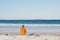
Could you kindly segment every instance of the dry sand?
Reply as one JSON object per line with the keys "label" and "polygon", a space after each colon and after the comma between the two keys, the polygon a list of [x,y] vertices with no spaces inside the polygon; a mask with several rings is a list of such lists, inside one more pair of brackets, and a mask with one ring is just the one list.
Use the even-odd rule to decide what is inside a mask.
{"label": "dry sand", "polygon": [[38,35],[40,36],[37,35],[28,36],[30,35],[23,36],[17,35],[0,35],[0,40],[60,40],[60,35],[47,34],[42,34],[44,35]]}

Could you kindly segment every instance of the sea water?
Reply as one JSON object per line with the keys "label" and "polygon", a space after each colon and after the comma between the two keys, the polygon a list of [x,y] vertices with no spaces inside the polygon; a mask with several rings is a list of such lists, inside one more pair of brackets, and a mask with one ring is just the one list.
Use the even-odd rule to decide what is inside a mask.
{"label": "sea water", "polygon": [[19,34],[21,25],[25,25],[26,30],[27,28],[27,33],[38,33],[36,32],[40,33],[44,32],[55,33],[60,33],[60,20],[0,20],[0,33],[15,33]]}

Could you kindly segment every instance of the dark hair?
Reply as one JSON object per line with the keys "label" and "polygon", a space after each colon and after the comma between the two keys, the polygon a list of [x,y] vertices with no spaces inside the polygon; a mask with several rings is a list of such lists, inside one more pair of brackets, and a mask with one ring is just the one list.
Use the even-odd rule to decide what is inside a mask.
{"label": "dark hair", "polygon": [[21,26],[24,27],[24,25]]}

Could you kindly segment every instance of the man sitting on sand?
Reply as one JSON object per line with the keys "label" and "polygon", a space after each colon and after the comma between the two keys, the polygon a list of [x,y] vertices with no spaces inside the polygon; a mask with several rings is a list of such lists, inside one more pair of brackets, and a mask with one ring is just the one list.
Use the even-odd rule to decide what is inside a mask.
{"label": "man sitting on sand", "polygon": [[26,35],[26,29],[23,24],[22,27],[20,29],[20,35]]}

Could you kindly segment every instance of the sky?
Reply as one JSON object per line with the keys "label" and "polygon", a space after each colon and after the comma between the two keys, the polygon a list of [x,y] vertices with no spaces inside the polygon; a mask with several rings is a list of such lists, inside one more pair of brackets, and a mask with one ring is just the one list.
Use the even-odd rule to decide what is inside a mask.
{"label": "sky", "polygon": [[18,19],[16,20],[25,19],[60,19],[60,0],[0,0],[0,20],[5,19],[9,19],[7,20],[14,19]]}

